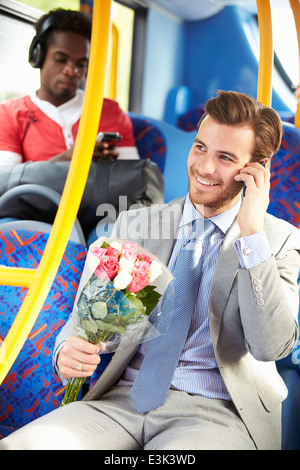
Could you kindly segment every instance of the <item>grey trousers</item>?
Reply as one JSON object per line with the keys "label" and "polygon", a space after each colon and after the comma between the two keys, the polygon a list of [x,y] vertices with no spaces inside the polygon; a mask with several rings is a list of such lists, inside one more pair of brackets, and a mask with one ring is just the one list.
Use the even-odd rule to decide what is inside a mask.
{"label": "grey trousers", "polygon": [[76,402],[58,409],[18,430],[0,442],[0,450],[73,450],[177,450],[256,450],[255,445],[231,402],[204,398],[199,396],[192,396],[182,392],[171,390],[164,405],[143,415],[138,414],[129,396],[130,387],[115,387],[98,401]]}

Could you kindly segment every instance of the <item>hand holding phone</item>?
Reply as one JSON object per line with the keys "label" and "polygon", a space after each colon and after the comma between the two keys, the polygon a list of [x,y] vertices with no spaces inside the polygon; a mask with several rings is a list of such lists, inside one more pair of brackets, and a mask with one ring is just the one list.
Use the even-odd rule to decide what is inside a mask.
{"label": "hand holding phone", "polygon": [[101,132],[96,136],[96,141],[93,159],[97,160],[101,158],[107,158],[111,160],[117,159],[119,154],[115,148],[119,143],[122,139],[122,136],[117,132]]}
{"label": "hand holding phone", "polygon": [[[258,163],[265,168],[266,166],[266,165],[265,161],[262,161],[258,162]],[[246,183],[244,182],[243,196],[245,196],[246,190]]]}
{"label": "hand holding phone", "polygon": [[238,221],[242,237],[263,231],[264,227],[264,217],[268,207],[269,202],[270,180],[270,172],[265,166],[264,162],[248,162],[235,177],[235,180],[243,182],[246,186],[246,190],[238,216]]}
{"label": "hand holding phone", "polygon": [[99,132],[96,138],[96,142],[99,142],[108,143],[109,148],[115,147],[122,140],[122,136],[117,132]]}

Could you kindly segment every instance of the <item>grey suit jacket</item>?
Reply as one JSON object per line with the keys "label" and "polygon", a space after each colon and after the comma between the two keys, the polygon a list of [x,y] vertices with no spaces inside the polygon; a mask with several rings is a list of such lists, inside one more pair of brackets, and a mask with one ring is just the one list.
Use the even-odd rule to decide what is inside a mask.
{"label": "grey suit jacket", "polygon": [[[246,426],[258,449],[281,449],[281,404],[287,395],[287,390],[276,369],[275,361],[287,356],[292,350],[298,338],[299,333],[297,320],[298,312],[298,293],[297,280],[299,269],[300,239],[300,231],[288,223],[267,214],[265,218],[265,228],[271,248],[272,256],[269,260],[250,270],[242,269],[234,246],[234,241],[240,237],[239,227],[237,221],[233,223],[224,240],[211,286],[209,304],[209,315],[212,340],[216,357],[225,385],[240,416]],[[171,203],[122,213],[117,222],[112,236],[122,239],[132,239],[146,248],[167,264],[173,249],[176,231],[181,217],[185,197]],[[112,387],[118,379],[137,350],[137,346],[131,345],[121,352],[116,351],[110,363],[98,381],[83,400],[95,400]],[[78,296],[95,268],[88,255],[78,292]],[[68,336],[72,335],[72,323],[71,318],[57,338],[56,351]]]}

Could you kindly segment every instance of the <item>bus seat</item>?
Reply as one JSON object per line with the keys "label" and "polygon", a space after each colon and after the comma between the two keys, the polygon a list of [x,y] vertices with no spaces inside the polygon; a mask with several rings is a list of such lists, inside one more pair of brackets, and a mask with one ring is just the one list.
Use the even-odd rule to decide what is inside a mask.
{"label": "bus seat", "polygon": [[193,131],[197,129],[197,125],[200,119],[204,113],[204,108],[200,106],[200,107],[190,109],[185,113],[179,116],[178,119],[176,126],[185,131]]}
{"label": "bus seat", "polygon": [[[52,189],[40,184],[24,184],[22,185],[13,187],[0,196],[0,210],[5,211],[9,214],[12,207],[17,206],[22,214],[22,199],[24,196],[31,195],[37,196],[41,200],[52,201],[56,207],[58,207],[62,196]],[[9,230],[13,229],[17,230],[22,229],[43,231],[44,232],[50,233],[53,225],[37,220],[16,220],[7,221],[0,218],[0,226],[1,230]],[[80,244],[85,244],[85,238],[80,224],[77,218],[76,219],[70,235],[70,240]]]}
{"label": "bus seat", "polygon": [[136,144],[139,154],[142,159],[149,159],[158,165],[158,166],[163,173],[164,171],[166,155],[166,141],[164,136],[160,129],[151,122],[150,119],[145,118],[129,113],[132,122],[134,135],[136,142]]}
{"label": "bus seat", "polygon": [[[55,376],[52,366],[52,355],[57,334],[70,315],[79,283],[86,257],[86,249],[83,245],[69,241],[55,279],[42,309],[20,353],[0,387],[0,439],[31,421],[49,412],[60,405],[65,390],[59,378]],[[23,267],[36,269],[39,263],[50,234],[39,231],[27,230],[0,230],[0,264],[7,266]],[[28,288],[0,285],[0,340],[3,341],[18,312]]]}
{"label": "bus seat", "polygon": [[[277,369],[284,381],[288,389],[288,398],[283,402],[282,409],[282,450],[300,450],[300,336],[295,347],[291,354],[287,357],[277,362]],[[299,293],[299,301],[300,299],[300,274],[298,279]],[[300,307],[299,309],[298,320],[300,324]]]}
{"label": "bus seat", "polygon": [[295,124],[295,113],[291,113],[290,111],[278,111],[279,116],[282,121],[287,122],[293,124]]}
{"label": "bus seat", "polygon": [[169,92],[167,96],[164,114],[164,121],[168,123],[176,126],[179,116],[187,112],[191,107],[195,99],[195,93],[188,87],[183,85],[179,85],[172,88]]}
{"label": "bus seat", "polygon": [[[163,172],[165,184],[164,193],[164,199],[166,203],[174,199],[186,195],[188,191],[188,181],[186,164],[189,152],[196,134],[196,132],[186,132],[166,122],[144,117],[133,113],[129,113],[134,129],[136,129],[138,123],[142,126],[148,125],[149,126],[153,126],[153,132],[157,132],[164,140],[164,165],[162,170]],[[144,158],[145,153],[140,157]],[[139,144],[138,139],[137,141],[137,147]],[[158,163],[155,159],[152,160]]]}
{"label": "bus seat", "polygon": [[271,180],[270,203],[267,211],[275,216],[283,219],[300,228],[300,204],[298,196],[300,189],[300,130],[291,124],[287,123],[283,123],[283,136],[281,146],[278,152],[273,157],[271,163]]}
{"label": "bus seat", "polygon": [[[298,196],[300,188],[300,130],[291,124],[283,122],[283,136],[281,145],[279,151],[273,156],[271,164],[271,180],[270,203],[268,208],[268,212],[289,222],[300,229],[300,205]],[[289,392],[287,399],[283,402],[282,411],[282,448],[285,450],[300,450],[300,339],[293,352],[288,357],[277,362],[277,369],[285,382]],[[299,310],[299,322],[300,320],[300,308]],[[298,283],[300,286],[300,277]]]}

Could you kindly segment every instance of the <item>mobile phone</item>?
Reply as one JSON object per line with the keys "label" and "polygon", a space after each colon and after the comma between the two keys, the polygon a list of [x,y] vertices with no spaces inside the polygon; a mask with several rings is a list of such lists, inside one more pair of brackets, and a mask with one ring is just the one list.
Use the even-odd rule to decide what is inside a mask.
{"label": "mobile phone", "polygon": [[96,138],[96,142],[103,142],[108,143],[110,148],[112,148],[119,144],[119,143],[122,139],[122,136],[117,132],[99,132]]}

